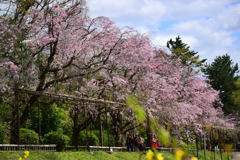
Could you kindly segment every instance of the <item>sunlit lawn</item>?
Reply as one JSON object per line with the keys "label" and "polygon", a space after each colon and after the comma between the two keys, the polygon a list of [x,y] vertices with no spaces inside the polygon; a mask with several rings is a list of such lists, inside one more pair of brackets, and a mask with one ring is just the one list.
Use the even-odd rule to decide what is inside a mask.
{"label": "sunlit lawn", "polygon": [[[104,152],[94,152],[90,153],[86,152],[40,152],[32,151],[34,152],[30,152],[30,154],[27,160],[146,160],[144,152],[115,152],[111,154]],[[22,152],[0,152],[0,160],[17,160],[22,154]],[[173,154],[168,152],[164,152],[163,155],[166,158],[163,160],[174,160],[174,156]],[[206,156],[207,154],[207,159],[205,160],[211,160],[211,153],[207,151]],[[204,153],[202,152],[198,155],[200,155],[200,159],[204,159]],[[216,160],[221,160],[220,155],[221,154],[216,154]],[[224,154],[222,160],[228,160],[226,156]],[[213,159],[213,155],[212,153],[212,157]]]}

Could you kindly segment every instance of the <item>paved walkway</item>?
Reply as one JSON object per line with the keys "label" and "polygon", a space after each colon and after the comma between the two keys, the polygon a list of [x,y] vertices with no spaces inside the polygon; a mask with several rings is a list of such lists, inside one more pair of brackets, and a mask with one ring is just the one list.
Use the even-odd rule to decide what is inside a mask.
{"label": "paved walkway", "polygon": [[240,152],[233,152],[233,160],[240,160]]}

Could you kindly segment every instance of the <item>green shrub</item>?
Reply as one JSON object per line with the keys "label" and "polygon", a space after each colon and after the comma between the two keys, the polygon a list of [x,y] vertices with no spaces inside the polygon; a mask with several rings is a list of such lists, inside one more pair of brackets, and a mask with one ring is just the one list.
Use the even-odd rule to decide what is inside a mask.
{"label": "green shrub", "polygon": [[47,133],[44,137],[44,143],[49,144],[56,144],[57,146],[57,151],[63,151],[65,147],[65,146],[69,144],[70,138],[67,136],[61,133],[56,131],[54,131]]}
{"label": "green shrub", "polygon": [[20,144],[38,144],[39,140],[39,136],[38,135],[35,131],[25,128],[21,128],[20,131]]}
{"label": "green shrub", "polygon": [[[116,144],[114,136],[110,133],[109,133],[105,130],[103,130],[103,145],[106,146],[110,145],[111,146],[115,146],[115,142]],[[97,136],[99,133],[99,131],[97,131]],[[108,142],[108,137],[109,139],[109,145]],[[125,145],[125,141],[124,144],[122,145]]]}
{"label": "green shrub", "polygon": [[99,145],[99,139],[97,135],[93,132],[88,132],[86,133],[85,131],[81,131],[83,132],[80,132],[79,137],[79,143],[77,143],[81,146],[91,145],[95,146]]}
{"label": "green shrub", "polygon": [[[93,146],[97,145],[96,146],[100,145],[99,136],[99,130],[92,130],[90,131],[81,131],[79,135],[79,140],[78,144],[81,146],[93,145]],[[103,146],[108,146],[108,137],[109,139],[109,145],[114,146],[115,144],[115,140],[112,134],[109,133],[105,130],[104,129],[102,133],[103,135]]]}
{"label": "green shrub", "polygon": [[9,133],[9,125],[8,124],[3,122],[4,123],[0,123],[0,144],[9,143],[8,141],[9,137],[8,139]]}
{"label": "green shrub", "polygon": [[181,144],[181,146],[182,150],[187,151],[190,149],[196,149],[196,144],[194,143],[190,143],[188,144],[185,143]]}

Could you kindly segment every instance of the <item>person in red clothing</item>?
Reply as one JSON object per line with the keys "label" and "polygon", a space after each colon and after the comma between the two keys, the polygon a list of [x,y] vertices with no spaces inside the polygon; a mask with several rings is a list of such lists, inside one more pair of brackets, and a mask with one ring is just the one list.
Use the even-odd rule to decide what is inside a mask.
{"label": "person in red clothing", "polygon": [[152,137],[151,141],[151,145],[152,149],[158,150],[159,149],[158,140],[154,137]]}

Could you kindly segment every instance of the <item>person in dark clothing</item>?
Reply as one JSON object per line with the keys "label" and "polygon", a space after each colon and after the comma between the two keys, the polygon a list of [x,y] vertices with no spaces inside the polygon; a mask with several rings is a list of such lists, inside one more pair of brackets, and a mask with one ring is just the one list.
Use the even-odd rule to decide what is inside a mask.
{"label": "person in dark clothing", "polygon": [[137,140],[139,146],[139,150],[142,151],[146,150],[145,149],[144,139],[140,136],[139,136]]}
{"label": "person in dark clothing", "polygon": [[133,145],[133,149],[134,151],[138,151],[139,147],[138,138],[138,136],[134,136],[132,143]]}
{"label": "person in dark clothing", "polygon": [[236,149],[239,153],[240,149],[240,142],[239,140],[236,144]]}
{"label": "person in dark clothing", "polygon": [[126,140],[126,145],[128,153],[129,152],[133,151],[133,147],[134,145],[133,141],[134,141],[132,137],[129,135]]}

